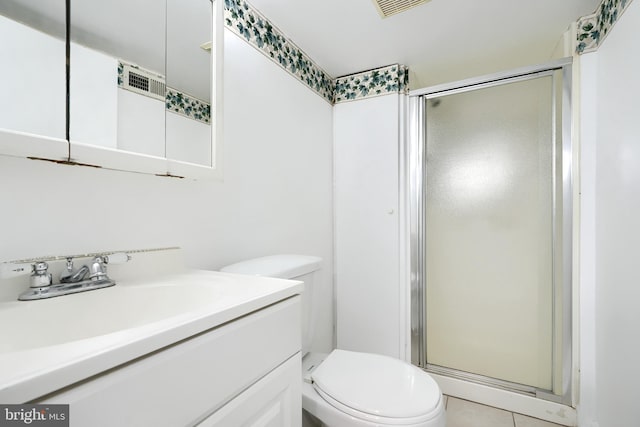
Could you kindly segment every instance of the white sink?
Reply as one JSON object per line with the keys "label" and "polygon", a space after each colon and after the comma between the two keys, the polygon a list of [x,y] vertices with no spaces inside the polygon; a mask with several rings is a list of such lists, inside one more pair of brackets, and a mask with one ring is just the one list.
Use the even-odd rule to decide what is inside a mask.
{"label": "white sink", "polygon": [[185,271],[144,282],[137,280],[118,280],[113,287],[35,301],[0,302],[0,403],[22,403],[37,398],[213,328],[301,292],[301,282],[238,275],[207,271]]}
{"label": "white sink", "polygon": [[62,344],[129,329],[174,317],[204,310],[213,303],[220,304],[222,297],[214,286],[203,284],[191,284],[185,285],[165,284],[158,285],[118,286],[48,299],[32,301],[19,301],[0,304],[0,353],[19,351]]}

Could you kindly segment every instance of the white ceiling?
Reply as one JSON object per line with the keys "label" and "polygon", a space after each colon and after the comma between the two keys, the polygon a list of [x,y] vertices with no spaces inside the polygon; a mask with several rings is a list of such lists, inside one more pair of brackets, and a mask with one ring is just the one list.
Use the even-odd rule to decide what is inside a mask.
{"label": "white ceiling", "polygon": [[580,17],[594,12],[600,0],[432,0],[408,11],[383,19],[379,15],[372,0],[249,0],[249,2],[304,51],[333,78],[394,63],[408,65],[412,72],[412,88],[420,87],[548,61],[566,28]]}

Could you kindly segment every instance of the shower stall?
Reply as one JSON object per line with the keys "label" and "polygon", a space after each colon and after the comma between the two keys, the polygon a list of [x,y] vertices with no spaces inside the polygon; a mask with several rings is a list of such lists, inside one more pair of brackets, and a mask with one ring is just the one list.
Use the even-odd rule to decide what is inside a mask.
{"label": "shower stall", "polygon": [[411,303],[411,355],[413,363],[433,373],[566,404],[571,404],[571,309],[572,223],[571,60],[567,59],[539,66],[413,91],[409,98],[410,123],[408,158],[410,213]]}

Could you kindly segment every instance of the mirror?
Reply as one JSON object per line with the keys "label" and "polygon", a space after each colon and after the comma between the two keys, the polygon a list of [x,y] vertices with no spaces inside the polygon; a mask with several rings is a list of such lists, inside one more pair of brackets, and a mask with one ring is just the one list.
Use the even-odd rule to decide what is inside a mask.
{"label": "mirror", "polygon": [[[164,137],[165,120],[164,102],[166,11],[163,2],[116,0],[108,2],[100,0],[72,0],[70,4],[70,65],[70,142],[160,157],[165,156]],[[82,161],[81,156],[73,155],[74,159]]]}
{"label": "mirror", "polygon": [[70,142],[135,153],[160,159],[169,159],[212,167],[212,128],[211,121],[213,13],[211,0],[168,0],[161,2],[119,0],[108,2],[93,0],[72,0],[71,5],[71,33]]}
{"label": "mirror", "polygon": [[161,175],[199,178],[220,177],[221,115],[215,105],[221,105],[222,38],[222,2],[218,0],[115,0],[108,2],[93,0],[0,0],[0,53],[6,66],[0,67],[4,99],[12,100],[0,107],[0,154]]}
{"label": "mirror", "polygon": [[212,59],[213,35],[212,4],[210,0],[167,0],[167,39],[166,62],[167,69],[166,126],[166,158],[212,167],[212,151],[211,138],[212,134],[211,115],[212,83]]}
{"label": "mirror", "polygon": [[0,69],[0,77],[3,101],[0,106],[0,148],[4,154],[29,156],[34,156],[38,150],[23,144],[27,136],[47,137],[40,140],[42,152],[57,159],[63,157],[67,153],[66,133],[65,9],[65,0],[1,0],[0,5],[0,55],[2,62]]}

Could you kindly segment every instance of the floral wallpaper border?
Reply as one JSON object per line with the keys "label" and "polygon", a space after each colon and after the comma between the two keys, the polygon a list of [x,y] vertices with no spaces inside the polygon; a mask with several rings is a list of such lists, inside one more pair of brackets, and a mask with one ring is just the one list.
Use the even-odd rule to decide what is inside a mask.
{"label": "floral wallpaper border", "polygon": [[167,87],[166,92],[166,110],[179,114],[186,117],[206,124],[210,124],[211,118],[211,105],[206,102],[178,91],[175,89]]}
{"label": "floral wallpaper border", "polygon": [[334,103],[393,93],[408,93],[408,67],[397,64],[393,64],[388,66],[372,70],[337,78],[335,82],[335,92]]}
{"label": "floral wallpaper border", "polygon": [[[166,87],[165,100],[166,110],[179,114],[183,116],[209,125],[211,121],[211,104],[203,101],[172,88]],[[117,72],[117,81],[118,87],[123,87],[123,65],[121,61],[118,61]]]}
{"label": "floral wallpaper border", "polygon": [[122,87],[123,85],[123,81],[124,67],[122,62],[120,61],[118,61],[117,70],[117,81],[118,87]]}
{"label": "floral wallpaper border", "polygon": [[291,41],[264,16],[244,0],[225,0],[224,6],[225,12],[225,25],[233,32],[256,48],[291,74],[309,87],[331,104],[348,100],[358,99],[390,93],[406,92],[408,88],[408,68],[397,64],[334,79],[317,65],[313,60]]}
{"label": "floral wallpaper border", "polygon": [[577,38],[576,53],[581,54],[596,50],[610,32],[614,25],[632,1],[633,0],[602,0],[597,10],[593,14],[580,18],[577,23]]}
{"label": "floral wallpaper border", "polygon": [[224,7],[224,14],[225,24],[236,34],[248,42],[287,71],[309,87],[329,102],[333,104],[334,90],[334,83],[332,78],[323,70],[307,55],[291,41],[265,17],[244,0],[225,0]]}

